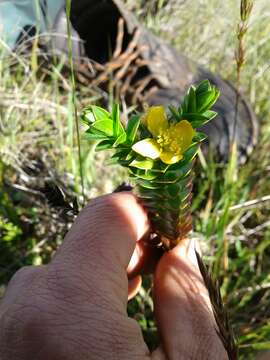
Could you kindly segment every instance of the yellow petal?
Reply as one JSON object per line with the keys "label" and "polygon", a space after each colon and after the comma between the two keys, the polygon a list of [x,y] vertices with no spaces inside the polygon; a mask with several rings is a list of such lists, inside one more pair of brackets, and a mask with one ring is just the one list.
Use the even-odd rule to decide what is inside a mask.
{"label": "yellow petal", "polygon": [[156,137],[166,130],[169,126],[165,111],[163,107],[161,106],[155,106],[149,108],[146,114],[146,119],[145,117],[146,124],[148,129],[154,137]]}
{"label": "yellow petal", "polygon": [[192,141],[192,140],[196,133],[189,122],[186,120],[181,120],[180,122],[170,127],[170,138],[176,142],[179,146],[179,150],[183,153],[190,145]]}
{"label": "yellow petal", "polygon": [[135,143],[132,147],[132,149],[139,154],[143,156],[148,157],[152,159],[156,159],[159,157],[160,153],[160,148],[158,144],[154,139],[148,138]]}
{"label": "yellow petal", "polygon": [[163,151],[160,155],[160,160],[166,164],[173,164],[181,160],[184,157],[180,154],[176,154],[171,152],[165,151]]}

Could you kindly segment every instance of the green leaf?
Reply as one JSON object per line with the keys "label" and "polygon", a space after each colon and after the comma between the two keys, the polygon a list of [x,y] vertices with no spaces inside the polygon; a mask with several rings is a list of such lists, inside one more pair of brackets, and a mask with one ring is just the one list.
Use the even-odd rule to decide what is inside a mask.
{"label": "green leaf", "polygon": [[211,102],[216,98],[215,93],[215,91],[211,90],[209,90],[197,96],[197,112],[199,112],[200,113],[205,111],[206,110],[211,107]]}
{"label": "green leaf", "polygon": [[130,165],[130,166],[135,167],[139,169],[148,170],[152,169],[153,165],[154,165],[154,161],[150,159],[147,159],[137,158],[131,162]]}
{"label": "green leaf", "polygon": [[92,125],[92,124],[95,120],[95,119],[94,115],[91,110],[85,110],[82,114],[80,118],[81,118],[82,121],[88,125]]}
{"label": "green leaf", "polygon": [[182,113],[187,113],[188,111],[189,97],[187,94],[184,98],[181,108],[182,108]]}
{"label": "green leaf", "polygon": [[143,187],[147,189],[160,189],[160,185],[159,185],[155,183],[153,183],[150,181],[139,179],[137,179],[136,182],[138,185]]}
{"label": "green leaf", "polygon": [[199,95],[212,89],[211,85],[209,81],[209,80],[206,79],[199,83],[199,84],[196,89],[196,94]]}
{"label": "green leaf", "polygon": [[127,127],[126,129],[127,139],[132,145],[134,141],[135,141],[137,132],[140,124],[140,116],[138,115],[133,115],[128,121]]}
{"label": "green leaf", "polygon": [[192,85],[189,89],[188,94],[188,112],[193,113],[194,111],[195,113],[197,109],[196,92],[196,88],[193,86]]}
{"label": "green leaf", "polygon": [[[183,158],[180,162],[182,167],[184,163],[191,162],[196,155],[198,151],[199,147],[198,145],[191,145],[183,154]],[[197,134],[197,132],[195,136],[194,138],[196,138]],[[179,165],[180,167],[180,164]]]}
{"label": "green leaf", "polygon": [[204,125],[209,122],[209,119],[205,119],[204,121],[191,121],[191,124],[194,129],[196,129],[201,126]]}
{"label": "green leaf", "polygon": [[204,115],[200,114],[199,114],[195,112],[196,113],[183,113],[182,115],[182,119],[188,120],[189,122],[198,121],[204,121],[208,120]]}
{"label": "green leaf", "polygon": [[116,151],[114,155],[112,155],[112,158],[117,157],[120,159],[126,160],[128,155],[129,155],[129,150],[127,149],[123,150]]}
{"label": "green leaf", "polygon": [[197,143],[201,142],[207,138],[207,137],[204,133],[200,132],[197,132],[194,138],[193,137],[193,142],[196,143]]}
{"label": "green leaf", "polygon": [[118,163],[123,166],[125,167],[129,167],[129,165],[131,161],[132,160],[127,160],[129,159],[125,160],[119,159]]}
{"label": "green leaf", "polygon": [[177,196],[179,192],[179,186],[176,184],[171,184],[173,185],[166,186],[164,190],[167,192],[170,197],[177,197]]}
{"label": "green leaf", "polygon": [[204,112],[203,115],[205,117],[209,120],[211,120],[215,117],[217,116],[217,112],[210,110],[208,110]]}
{"label": "green leaf", "polygon": [[162,191],[156,192],[149,189],[143,188],[141,188],[140,191],[140,197],[144,198],[145,199],[149,199],[154,200],[152,199],[157,199],[157,201],[163,200],[164,199],[164,195]]}
{"label": "green leaf", "polygon": [[[166,204],[166,208],[173,212],[174,210],[179,217],[179,205],[180,201],[177,197],[173,197],[168,199]],[[178,194],[177,195],[178,197]]]}
{"label": "green leaf", "polygon": [[173,165],[172,165],[170,169],[167,171],[163,177],[165,179],[171,179],[171,175],[169,174],[173,173],[175,174],[175,178],[178,180],[183,177],[190,172],[192,165],[193,164],[189,163],[183,166],[180,166],[180,163],[178,163]]}
{"label": "green leaf", "polygon": [[156,184],[173,184],[177,182],[178,178],[176,177],[169,176],[172,174],[168,175],[165,179],[165,177],[160,177],[155,180]]}
{"label": "green leaf", "polygon": [[114,142],[113,146],[115,147],[121,144],[126,142],[126,139],[127,137],[125,132],[123,133],[122,134],[118,136],[117,140]]}
{"label": "green leaf", "polygon": [[171,113],[173,118],[175,121],[175,122],[179,122],[180,118],[180,116],[177,110],[174,106],[170,105],[168,106],[170,107],[168,107]]}
{"label": "green leaf", "polygon": [[152,181],[156,178],[155,177],[154,175],[149,173],[147,171],[145,172],[144,173],[140,175],[140,178],[145,180]]}
{"label": "green leaf", "polygon": [[120,134],[120,122],[119,105],[117,104],[113,104],[112,112],[113,130],[115,137],[118,137]]}
{"label": "green leaf", "polygon": [[113,106],[112,113],[113,131],[114,136],[116,139],[114,146],[115,147],[125,142],[127,138],[125,131],[121,123],[120,119],[119,106],[118,104],[114,104]]}
{"label": "green leaf", "polygon": [[110,113],[102,108],[97,106],[91,105],[83,110],[81,117],[81,120],[86,123],[86,124],[91,125],[96,121],[102,120],[106,120],[110,119]]}
{"label": "green leaf", "polygon": [[155,179],[156,177],[156,176],[147,171],[141,170],[137,170],[134,168],[132,169],[130,169],[130,170],[137,180],[139,178],[143,180],[151,181]]}
{"label": "green leaf", "polygon": [[102,108],[97,106],[92,105],[92,106],[89,107],[90,111],[92,111],[93,114],[96,121],[104,120],[105,119],[109,119],[111,116],[109,112]]}
{"label": "green leaf", "polygon": [[118,161],[126,161],[127,159],[127,155],[129,154],[129,150],[122,150],[115,152],[115,155],[114,153],[108,161],[107,159],[107,163],[110,164],[115,164],[120,162]]}
{"label": "green leaf", "polygon": [[205,124],[215,117],[217,114],[216,112],[208,110],[202,114],[194,113],[184,113],[183,115],[183,119],[185,119],[189,121],[194,129],[201,126]]}
{"label": "green leaf", "polygon": [[84,133],[83,138],[87,140],[103,140],[108,139],[108,136],[105,134],[97,130],[92,127],[91,127]]}
{"label": "green leaf", "polygon": [[126,149],[128,150],[127,156],[127,160],[131,160],[131,161],[137,157],[137,153],[136,153],[132,150],[130,148]]}
{"label": "green leaf", "polygon": [[185,196],[190,193],[190,190],[187,185],[190,181],[190,177],[185,177],[184,179],[176,183],[167,185],[164,187],[165,197],[168,196],[173,200],[170,203],[171,207],[173,203],[174,200],[174,202],[180,204],[177,206],[179,206]]}
{"label": "green leaf", "polygon": [[181,104],[178,108],[179,118],[180,119],[182,119],[183,110]]}
{"label": "green leaf", "polygon": [[98,120],[93,123],[92,126],[93,127],[103,133],[109,136],[113,136],[114,134],[113,123],[111,119],[107,119],[105,120]]}
{"label": "green leaf", "polygon": [[201,113],[202,112],[204,112],[212,107],[217,100],[219,96],[219,92],[216,90],[212,90],[205,93],[200,96],[198,96],[198,107],[197,111]]}
{"label": "green leaf", "polygon": [[108,149],[111,149],[112,147],[112,141],[110,140],[105,140],[101,142],[96,145],[95,150],[96,152]]}
{"label": "green leaf", "polygon": [[160,160],[156,160],[155,163],[155,165],[151,171],[160,173],[164,173],[173,165],[169,164],[166,164],[164,163]]}
{"label": "green leaf", "polygon": [[140,138],[143,139],[151,137],[152,135],[145,125],[140,122],[139,128],[140,130]]}

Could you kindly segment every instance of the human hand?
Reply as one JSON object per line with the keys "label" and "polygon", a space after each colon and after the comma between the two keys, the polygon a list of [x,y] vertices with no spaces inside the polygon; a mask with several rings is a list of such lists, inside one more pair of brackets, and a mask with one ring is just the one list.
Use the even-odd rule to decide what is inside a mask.
{"label": "human hand", "polygon": [[140,242],[149,232],[149,224],[146,214],[136,198],[131,193],[121,193],[104,196],[92,201],[80,214],[50,264],[45,266],[23,268],[12,278],[0,306],[0,360],[98,360],[102,359],[133,360],[151,359],[156,360],[196,360],[229,359],[215,330],[215,322],[211,309],[209,298],[197,265],[193,242],[185,241],[171,251],[164,254],[158,263],[154,275],[154,302],[157,324],[161,339],[161,346],[151,354],[143,340],[142,333],[136,321],[128,317],[126,311],[128,295],[134,294],[140,286],[140,276],[136,276],[128,282],[127,269],[130,275],[145,265],[145,252]]}

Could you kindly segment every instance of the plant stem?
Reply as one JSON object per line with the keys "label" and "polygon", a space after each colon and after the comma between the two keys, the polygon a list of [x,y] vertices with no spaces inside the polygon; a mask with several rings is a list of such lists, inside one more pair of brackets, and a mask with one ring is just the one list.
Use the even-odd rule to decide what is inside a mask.
{"label": "plant stem", "polygon": [[66,0],[66,18],[67,22],[68,44],[68,53],[69,61],[71,72],[72,94],[72,100],[75,120],[76,128],[76,134],[78,150],[79,167],[81,184],[83,201],[83,206],[85,203],[85,196],[84,179],[83,175],[82,158],[81,145],[80,140],[79,125],[78,112],[76,102],[76,85],[74,71],[74,67],[72,55],[72,51],[71,28],[70,18],[71,4],[71,0]]}

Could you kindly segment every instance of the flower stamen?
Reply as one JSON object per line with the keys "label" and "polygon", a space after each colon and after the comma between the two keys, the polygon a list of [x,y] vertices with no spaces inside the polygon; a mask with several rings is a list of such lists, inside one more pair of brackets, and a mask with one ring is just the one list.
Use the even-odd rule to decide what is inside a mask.
{"label": "flower stamen", "polygon": [[[145,124],[153,137],[142,141],[134,145],[133,149],[141,155],[145,156],[150,154],[152,159],[159,157],[161,161],[167,164],[173,164],[179,161],[183,158],[183,153],[190,145],[195,132],[190,123],[186,120],[182,120],[175,124],[169,124],[164,108],[160,106],[148,108],[148,112],[143,117],[144,124]],[[149,145],[153,147],[153,151],[150,151]],[[145,146],[145,150],[143,149],[143,145]]]}

